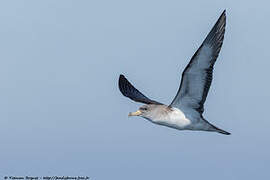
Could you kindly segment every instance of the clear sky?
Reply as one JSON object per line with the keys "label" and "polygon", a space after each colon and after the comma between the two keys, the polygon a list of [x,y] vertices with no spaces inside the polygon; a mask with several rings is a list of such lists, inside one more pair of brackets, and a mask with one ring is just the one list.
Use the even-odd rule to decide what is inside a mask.
{"label": "clear sky", "polygon": [[[261,179],[269,179],[270,155],[270,121],[269,116],[270,88],[269,81],[270,73],[269,40],[270,24],[269,1],[233,0],[215,1],[144,0],[128,1],[124,0],[76,1],[65,0],[27,1],[0,1],[0,56],[1,60],[0,71],[0,175],[64,176],[88,176],[94,180],[107,180],[111,179],[124,180],[153,179],[157,180],[202,179],[218,180]],[[141,104],[135,103],[121,95],[117,85],[119,74],[123,73],[136,87],[148,96],[158,101],[169,104],[175,95],[179,85],[182,71],[224,9],[227,9],[227,23],[224,43],[214,71],[214,79],[205,106],[205,118],[217,126],[232,133],[231,137],[216,133],[202,132],[180,131],[152,124],[139,117],[127,118],[128,112],[136,110]]]}

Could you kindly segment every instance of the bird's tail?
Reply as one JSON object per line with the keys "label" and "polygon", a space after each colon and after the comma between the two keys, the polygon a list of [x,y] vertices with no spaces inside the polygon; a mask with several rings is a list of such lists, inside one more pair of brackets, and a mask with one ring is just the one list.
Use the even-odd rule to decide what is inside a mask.
{"label": "bird's tail", "polygon": [[217,127],[205,120],[210,126],[211,126],[210,131],[212,131],[227,135],[228,135],[232,134],[228,132]]}
{"label": "bird's tail", "polygon": [[216,132],[227,135],[228,135],[232,134],[224,130],[218,128],[214,126]]}

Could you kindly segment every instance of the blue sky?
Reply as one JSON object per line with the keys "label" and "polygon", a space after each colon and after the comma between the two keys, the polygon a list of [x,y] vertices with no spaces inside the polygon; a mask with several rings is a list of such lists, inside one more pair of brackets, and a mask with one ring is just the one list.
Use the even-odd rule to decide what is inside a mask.
{"label": "blue sky", "polygon": [[[149,0],[145,1],[75,1],[65,0],[49,1],[0,1],[0,56],[1,60],[0,73],[0,118],[1,122],[0,131],[1,152],[0,157],[0,175],[64,176],[88,176],[96,180],[119,179],[199,179],[269,179],[270,158],[269,131],[270,123],[268,115],[270,95],[269,76],[269,49],[268,44],[270,40],[269,1],[239,1],[227,0],[222,1],[206,0],[198,2],[193,0],[185,1],[170,0],[166,1]],[[122,73],[140,90],[148,96],[158,101],[169,104],[175,95],[178,88],[183,70],[224,9],[227,9],[227,23],[224,44],[214,69],[214,79],[205,106],[205,118],[215,125],[232,133],[231,137],[215,133],[180,131],[152,124],[140,117],[128,118],[127,113],[135,110],[141,105],[121,96],[117,86],[118,75]]]}

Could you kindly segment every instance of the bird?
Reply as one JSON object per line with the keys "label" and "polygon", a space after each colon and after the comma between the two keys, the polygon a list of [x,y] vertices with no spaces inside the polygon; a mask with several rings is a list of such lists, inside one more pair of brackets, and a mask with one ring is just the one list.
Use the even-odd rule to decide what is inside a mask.
{"label": "bird", "polygon": [[155,124],[165,126],[179,130],[206,131],[220,133],[226,135],[230,135],[230,133],[215,126],[206,120],[203,115],[204,110],[204,106],[211,83],[212,82],[214,65],[216,61],[222,46],[225,32],[226,18],[226,10],[224,10],[218,19],[215,24],[193,56],[188,64],[183,71],[179,89],[175,97],[169,106],[151,99],[144,95],[129,82],[123,74],[120,74],[118,82],[118,86],[121,93],[125,96],[136,102],[145,104],[139,108],[136,112],[132,112],[127,116],[139,116],[144,118]]}

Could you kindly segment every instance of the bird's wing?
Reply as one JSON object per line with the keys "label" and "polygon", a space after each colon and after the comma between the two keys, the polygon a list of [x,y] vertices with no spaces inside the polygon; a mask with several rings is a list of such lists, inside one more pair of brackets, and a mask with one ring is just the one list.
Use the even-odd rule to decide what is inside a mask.
{"label": "bird's wing", "polygon": [[223,42],[225,30],[226,18],[225,9],[224,11],[202,44],[193,56],[189,63],[185,69],[182,74],[181,84],[178,91],[176,96],[172,102],[170,106],[175,107],[182,109],[193,109],[202,114],[204,110],[204,104],[212,81],[212,77],[214,64],[218,56]]}
{"label": "bird's wing", "polygon": [[138,90],[126,79],[124,75],[120,75],[118,83],[119,87],[120,90],[123,95],[137,102],[139,102],[147,104],[162,104],[160,103],[155,101],[148,98],[144,95]]}

